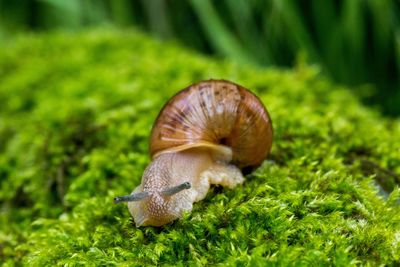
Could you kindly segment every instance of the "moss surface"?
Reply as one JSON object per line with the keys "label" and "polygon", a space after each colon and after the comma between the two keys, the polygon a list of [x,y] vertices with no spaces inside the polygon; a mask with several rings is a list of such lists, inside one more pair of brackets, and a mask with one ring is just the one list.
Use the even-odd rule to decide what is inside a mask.
{"label": "moss surface", "polygon": [[[51,265],[138,265],[163,263],[173,265],[229,264],[234,265],[277,264],[356,265],[397,264],[400,260],[400,191],[396,184],[400,170],[400,122],[388,120],[361,105],[346,89],[337,87],[319,75],[317,68],[300,65],[292,71],[265,70],[213,60],[196,55],[176,45],[158,43],[134,32],[103,32],[93,31],[79,34],[56,33],[40,36],[25,36],[1,46],[0,55],[0,259],[5,265],[22,264],[38,266]],[[246,184],[233,190],[214,187],[205,200],[194,205],[194,210],[182,219],[162,228],[135,228],[125,205],[113,205],[113,196],[129,193],[140,182],[141,174],[149,160],[147,153],[148,138],[152,123],[164,102],[178,90],[196,81],[210,78],[223,78],[237,82],[256,92],[268,108],[274,123],[275,137],[272,153],[260,168],[247,176]],[[385,197],[378,193],[377,180],[390,195]]]}

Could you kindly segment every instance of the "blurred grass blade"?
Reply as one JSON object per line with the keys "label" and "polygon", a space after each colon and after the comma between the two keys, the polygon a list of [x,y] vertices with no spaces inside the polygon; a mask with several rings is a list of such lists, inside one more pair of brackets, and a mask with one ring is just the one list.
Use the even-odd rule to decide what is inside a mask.
{"label": "blurred grass blade", "polygon": [[318,0],[311,1],[311,12],[310,16],[312,21],[312,25],[316,28],[316,36],[320,46],[323,53],[327,53],[326,47],[332,40],[332,36],[330,33],[333,29],[337,27],[337,17],[335,13],[335,8],[333,0],[326,0],[322,1]]}
{"label": "blurred grass blade", "polygon": [[367,2],[369,5],[369,9],[371,12],[371,18],[372,22],[371,33],[373,37],[372,41],[374,58],[373,59],[375,65],[371,67],[374,71],[374,75],[378,78],[380,83],[387,83],[383,86],[388,86],[391,80],[396,82],[400,88],[400,76],[393,77],[394,71],[392,70],[396,67],[398,72],[400,69],[395,57],[396,51],[396,27],[399,27],[399,15],[400,13],[394,2],[385,0],[372,0]]}
{"label": "blurred grass blade", "polygon": [[319,61],[319,55],[310,35],[303,20],[302,16],[299,11],[294,1],[290,0],[283,0],[276,4],[279,8],[280,7],[279,11],[282,12],[282,17],[286,23],[287,27],[291,32],[294,38],[293,40],[297,45],[296,47],[292,47],[296,50],[300,48],[308,53],[312,60]]}
{"label": "blurred grass blade", "polygon": [[59,0],[40,0],[40,1],[48,4],[56,8],[64,11],[70,13],[78,13],[81,6],[80,4],[81,4],[79,0],[71,0],[67,1]]}
{"label": "blurred grass blade", "polygon": [[268,44],[264,43],[261,37],[261,33],[259,32],[258,28],[254,19],[254,15],[251,9],[250,2],[243,0],[226,0],[226,3],[229,10],[236,29],[240,38],[242,42],[246,47],[247,50],[252,51],[253,56],[257,57],[257,60],[264,65],[268,65],[271,64],[271,61],[268,48]]}
{"label": "blurred grass blade", "polygon": [[393,19],[396,15],[395,9],[391,1],[383,0],[371,0],[367,2],[370,7],[368,10],[371,12],[371,18],[373,21],[372,25],[372,29],[374,36],[374,43],[378,51],[384,55],[383,57],[386,58],[389,51],[390,41],[392,34],[392,29],[395,28],[393,24]]}
{"label": "blurred grass blade", "polygon": [[[397,74],[398,80],[400,77],[400,29],[397,29],[396,34],[395,32],[395,37],[396,41],[395,44],[396,54],[397,70]],[[398,91],[400,91],[400,88],[398,88]]]}
{"label": "blurred grass blade", "polygon": [[142,0],[143,5],[147,13],[149,25],[151,32],[155,33],[158,37],[163,38],[168,38],[172,36],[172,32],[171,27],[169,22],[167,6],[165,0],[152,0],[150,1],[146,0]]}
{"label": "blurred grass blade", "polygon": [[226,56],[230,57],[239,62],[244,63],[250,63],[257,64],[257,60],[248,53],[240,44],[233,34],[230,33],[228,29],[223,23],[212,5],[209,0],[189,0],[193,8],[199,18],[204,30],[209,38],[209,41],[218,52]]}
{"label": "blurred grass blade", "polygon": [[[342,53],[342,38],[340,30],[341,28],[337,26],[338,17],[335,6],[334,0],[327,0],[323,1],[315,0],[311,2],[311,14],[312,23],[316,31],[315,35],[317,44],[319,48],[320,54],[320,59],[323,64],[325,69],[330,75],[334,76],[339,71],[337,67],[341,58],[340,56]],[[335,68],[331,66],[337,66]]]}
{"label": "blurred grass blade", "polygon": [[343,74],[345,81],[349,82],[350,81],[358,83],[360,80],[361,73],[363,73],[365,64],[364,59],[365,43],[366,45],[364,34],[365,30],[364,27],[365,23],[363,19],[363,10],[364,12],[363,0],[354,0],[350,1],[345,1],[343,6],[342,29],[344,37],[343,39],[346,40],[345,46],[347,49],[344,55],[352,55],[345,58],[347,65],[352,65],[352,71],[344,71]]}
{"label": "blurred grass blade", "polygon": [[39,18],[43,24],[47,27],[59,27],[76,28],[81,26],[83,14],[84,0],[82,3],[78,0],[62,1],[64,0],[39,0],[46,5],[41,10],[42,16]]}
{"label": "blurred grass blade", "polygon": [[80,0],[82,1],[78,1],[83,5],[83,10],[84,10],[83,14],[86,21],[87,21],[84,25],[90,24],[88,25],[103,24],[109,22],[109,16],[107,12],[107,6],[105,2],[103,1],[96,1],[84,0],[86,1]]}
{"label": "blurred grass blade", "polygon": [[111,1],[109,2],[110,6],[110,11],[113,19],[118,25],[125,26],[132,24],[134,20],[132,9],[132,2],[129,0],[114,0],[116,1]]}

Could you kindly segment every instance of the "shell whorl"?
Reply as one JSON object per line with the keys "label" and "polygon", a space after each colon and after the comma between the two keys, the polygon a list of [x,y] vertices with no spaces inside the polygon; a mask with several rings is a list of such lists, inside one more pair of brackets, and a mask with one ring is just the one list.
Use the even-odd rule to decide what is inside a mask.
{"label": "shell whorl", "polygon": [[153,126],[151,136],[150,149],[151,157],[165,150],[170,150],[183,145],[197,144],[202,142],[231,147],[233,154],[232,163],[241,168],[249,166],[257,166],[264,160],[271,149],[273,132],[271,120],[265,107],[255,95],[241,86],[225,80],[209,80],[194,84],[180,91],[168,101],[159,114]]}

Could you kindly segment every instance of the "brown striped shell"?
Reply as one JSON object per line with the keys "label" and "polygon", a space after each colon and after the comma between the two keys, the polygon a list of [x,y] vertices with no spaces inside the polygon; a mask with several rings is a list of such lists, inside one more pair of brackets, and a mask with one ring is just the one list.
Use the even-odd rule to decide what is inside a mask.
{"label": "brown striped shell", "polygon": [[170,99],[160,112],[152,129],[150,147],[151,156],[154,157],[165,151],[174,151],[177,147],[186,148],[193,146],[217,147],[228,146],[233,150],[232,163],[241,168],[249,166],[258,166],[265,159],[271,148],[273,135],[272,122],[266,109],[259,99],[253,93],[241,86],[225,80],[208,80],[194,84],[182,90]]}

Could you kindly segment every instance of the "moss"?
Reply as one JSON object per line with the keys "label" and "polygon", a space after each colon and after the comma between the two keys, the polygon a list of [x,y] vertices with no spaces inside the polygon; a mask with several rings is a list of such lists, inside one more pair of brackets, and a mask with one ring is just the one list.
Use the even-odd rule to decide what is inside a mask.
{"label": "moss", "polygon": [[[385,118],[365,107],[345,88],[332,84],[320,74],[317,67],[298,65],[294,70],[260,69],[202,57],[173,44],[161,44],[133,31],[90,31],[81,33],[57,33],[21,37],[2,46],[0,54],[0,204],[0,260],[7,266],[22,264],[31,266],[58,265],[149,265],[162,263],[179,266],[213,264],[236,265],[333,265],[394,265],[400,261],[400,191],[398,187],[400,168],[400,122]],[[274,123],[275,137],[272,153],[260,168],[248,175],[244,185],[233,190],[214,187],[203,202],[195,204],[193,212],[182,219],[162,228],[135,228],[125,205],[113,205],[113,196],[129,193],[140,181],[141,174],[149,160],[147,153],[148,138],[152,123],[164,102],[179,89],[193,82],[209,78],[222,78],[234,81],[254,90],[268,107]],[[390,195],[385,196],[378,192],[377,183]]]}

